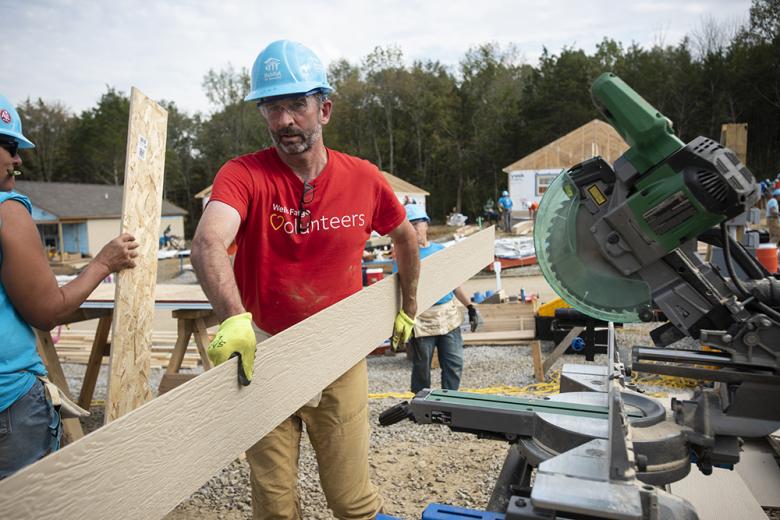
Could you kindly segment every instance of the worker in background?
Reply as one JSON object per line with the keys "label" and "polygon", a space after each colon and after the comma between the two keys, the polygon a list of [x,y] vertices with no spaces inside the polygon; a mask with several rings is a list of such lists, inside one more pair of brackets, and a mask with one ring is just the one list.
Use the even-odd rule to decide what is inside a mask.
{"label": "worker in background", "polygon": [[512,221],[511,216],[513,204],[512,200],[509,195],[508,191],[504,190],[501,197],[498,200],[498,207],[502,217],[502,224],[505,232],[511,232],[511,223]]}
{"label": "worker in background", "polygon": [[[437,350],[441,371],[442,389],[459,390],[463,366],[463,341],[460,328],[464,316],[461,307],[455,304],[455,297],[467,308],[471,332],[476,331],[478,324],[478,312],[460,286],[441,298],[434,306],[422,313],[416,318],[411,346],[413,363],[411,378],[411,391],[416,393],[425,388],[431,388],[431,365],[434,349]],[[421,259],[445,248],[443,245],[428,241],[427,233],[430,220],[422,206],[406,206],[406,214],[415,231]]]}
{"label": "worker in background", "polygon": [[7,98],[0,96],[0,329],[4,338],[0,349],[0,480],[59,448],[61,436],[60,416],[61,406],[75,413],[84,413],[69,403],[61,405],[58,390],[46,380],[47,372],[36,348],[36,340],[32,327],[47,331],[59,324],[82,304],[103,279],[112,273],[134,266],[137,244],[131,235],[124,234],[108,243],[71,282],[60,288],[50,267],[37,229],[31,215],[32,206],[28,198],[13,191],[18,170],[22,163],[17,150],[34,148],[34,144],[23,135],[19,115]]}
{"label": "worker in background", "polygon": [[499,214],[495,207],[494,202],[492,198],[488,198],[483,208],[483,214],[484,218],[489,224],[493,224],[498,225],[499,218]]}
{"label": "worker in background", "polygon": [[[404,208],[379,170],[368,162],[325,147],[321,133],[332,114],[331,90],[322,63],[312,51],[299,43],[283,40],[271,43],[258,56],[251,71],[251,91],[245,99],[257,104],[275,146],[229,160],[217,173],[210,198],[192,241],[192,262],[201,284],[222,324],[207,351],[215,365],[239,354],[239,381],[247,385],[252,380],[256,343],[284,330],[361,289],[361,259],[364,246],[372,230],[392,238],[399,267],[403,305],[394,322],[393,343],[404,342],[410,337],[417,309],[416,290],[420,266],[414,230],[405,218]],[[303,423],[317,456],[321,483],[330,508],[338,519],[374,519],[384,502],[369,478],[368,452],[369,436],[366,363],[363,359],[248,450],[254,519],[300,519],[301,515],[296,487],[300,437]],[[234,238],[239,248],[232,268],[226,251]]]}
{"label": "worker in background", "polygon": [[529,214],[529,218],[530,216],[531,220],[535,221],[538,211],[539,206],[538,202],[534,201],[528,206]]}
{"label": "worker in background", "polygon": [[770,236],[770,242],[771,242],[777,245],[780,240],[780,211],[779,207],[780,193],[780,189],[774,189],[772,193],[772,197],[768,200],[766,208],[766,214],[767,224]]}

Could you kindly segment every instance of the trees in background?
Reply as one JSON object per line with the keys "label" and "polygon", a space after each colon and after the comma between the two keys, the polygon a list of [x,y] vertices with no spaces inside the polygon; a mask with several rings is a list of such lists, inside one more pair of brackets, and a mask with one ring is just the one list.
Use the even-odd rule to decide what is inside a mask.
{"label": "trees in background", "polygon": [[[589,85],[601,72],[614,71],[672,121],[684,142],[702,134],[718,139],[722,123],[743,122],[749,125],[748,165],[759,178],[774,177],[780,170],[780,0],[754,0],[746,26],[725,25],[706,17],[695,31],[675,45],[656,44],[649,49],[604,38],[591,53],[570,47],[555,54],[545,50],[535,65],[524,63],[517,48],[488,43],[469,49],[455,69],[434,61],[404,62],[402,51],[395,47],[377,47],[357,65],[342,59],[331,64],[328,75],[334,88],[334,117],[324,131],[327,145],[366,158],[381,168],[431,192],[427,208],[433,218],[441,220],[453,207],[469,215],[478,214],[487,198],[495,199],[507,185],[503,167],[598,116],[590,98]],[[173,102],[162,102],[169,112],[165,197],[189,211],[188,232],[193,230],[201,209],[193,195],[211,183],[220,166],[229,158],[267,146],[272,142],[254,105],[242,101],[249,89],[249,74],[229,65],[221,71],[209,70],[202,83],[212,111],[191,115],[181,111]],[[109,87],[94,107],[73,116],[61,104],[27,100],[19,108],[25,123],[25,132],[37,145],[35,152],[23,151],[26,176],[32,180],[110,183],[122,183],[129,102],[125,94]]]}

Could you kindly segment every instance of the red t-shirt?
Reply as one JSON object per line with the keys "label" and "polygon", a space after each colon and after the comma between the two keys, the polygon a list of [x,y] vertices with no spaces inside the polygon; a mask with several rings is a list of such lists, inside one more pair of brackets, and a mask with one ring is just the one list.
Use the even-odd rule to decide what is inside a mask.
{"label": "red t-shirt", "polygon": [[405,211],[384,177],[375,166],[367,161],[328,149],[328,164],[315,180],[312,200],[304,206],[311,214],[308,232],[296,234],[296,219],[303,191],[303,183],[279,157],[274,147],[230,160],[218,171],[209,201],[220,201],[236,209],[242,218],[236,241],[238,249],[234,264],[234,272],[243,303],[260,328],[273,335],[362,289],[361,263],[364,246],[372,230],[386,235],[405,220]]}

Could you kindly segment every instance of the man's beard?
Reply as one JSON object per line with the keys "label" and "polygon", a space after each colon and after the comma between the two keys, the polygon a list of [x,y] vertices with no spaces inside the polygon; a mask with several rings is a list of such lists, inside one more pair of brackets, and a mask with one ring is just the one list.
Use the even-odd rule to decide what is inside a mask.
{"label": "man's beard", "polygon": [[[309,150],[320,138],[322,133],[322,125],[318,123],[315,128],[308,132],[296,127],[285,127],[277,132],[274,132],[268,129],[275,146],[283,152],[290,155],[302,154]],[[286,136],[288,137],[292,136],[301,138],[300,142],[290,143],[283,143],[282,138]]]}

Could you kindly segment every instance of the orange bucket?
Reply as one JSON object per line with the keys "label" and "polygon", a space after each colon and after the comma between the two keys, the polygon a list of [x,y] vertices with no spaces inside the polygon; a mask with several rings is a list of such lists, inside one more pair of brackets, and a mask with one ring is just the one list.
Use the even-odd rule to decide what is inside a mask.
{"label": "orange bucket", "polygon": [[777,273],[778,269],[778,262],[777,247],[773,244],[761,244],[756,250],[756,259],[771,273]]}

